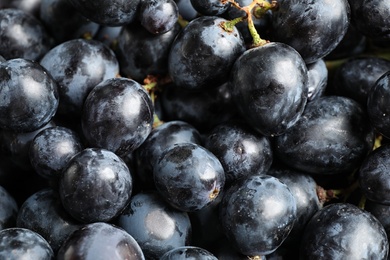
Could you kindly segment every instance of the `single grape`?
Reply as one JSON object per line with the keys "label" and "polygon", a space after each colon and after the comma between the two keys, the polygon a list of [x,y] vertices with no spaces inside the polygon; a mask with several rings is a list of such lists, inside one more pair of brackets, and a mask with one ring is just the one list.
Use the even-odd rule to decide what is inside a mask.
{"label": "single grape", "polygon": [[372,215],[366,211],[360,209],[354,205],[347,203],[332,203],[319,211],[312,217],[307,226],[303,235],[301,244],[300,255],[300,259],[332,259],[336,260],[351,259],[387,259],[389,249],[389,245],[385,230],[378,220]]}
{"label": "single grape", "polygon": [[326,90],[328,83],[328,69],[324,60],[320,59],[315,62],[307,65],[308,73],[308,101],[312,101],[318,97],[323,96]]}
{"label": "single grape", "polygon": [[221,202],[220,213],[221,224],[225,235],[230,242],[236,249],[240,253],[250,257],[265,255],[272,253],[281,245],[293,228],[297,215],[297,208],[295,199],[289,188],[277,178],[267,175],[252,175],[247,177],[240,179],[225,192]]}
{"label": "single grape", "polygon": [[21,205],[17,215],[16,226],[20,228],[25,228],[33,231],[39,234],[48,242],[56,254],[60,247],[70,234],[81,227],[83,224],[77,221],[66,212],[61,203],[58,193],[52,189],[46,188],[38,191],[25,200],[23,204]]}
{"label": "single grape", "polygon": [[368,120],[367,114],[361,105],[355,101],[346,97],[336,96],[323,96],[308,103],[301,117],[295,125],[289,129],[282,135],[276,137],[273,148],[275,157],[279,159],[284,163],[295,169],[315,175],[325,174],[330,175],[335,174],[350,173],[359,167],[362,161],[371,150],[374,144],[374,132]]}
{"label": "single grape", "polygon": [[153,34],[163,34],[173,29],[178,20],[179,15],[179,11],[175,1],[173,0],[142,0],[139,7],[138,14],[139,19],[142,26],[149,32]]}
{"label": "single grape", "polygon": [[125,259],[138,260],[145,260],[144,254],[135,239],[124,230],[114,225],[103,222],[96,222],[84,226],[73,232],[62,245],[57,255],[58,260],[74,259],[95,260],[121,260]]}
{"label": "single grape", "polygon": [[137,242],[141,248],[146,258],[151,259],[159,259],[163,254],[172,249],[183,246],[188,246],[191,242],[191,236],[192,226],[188,214],[174,209],[169,206],[155,190],[150,192],[140,192],[132,197],[130,203],[122,213],[118,217],[115,223],[131,235]]}
{"label": "single grape", "polygon": [[295,124],[301,115],[307,102],[308,92],[308,77],[307,68],[301,56],[291,47],[282,43],[269,43],[262,46],[250,49],[244,52],[235,62],[230,74],[229,85],[233,98],[241,116],[245,119],[247,123],[260,133],[266,136],[275,136],[283,134],[286,130]]}
{"label": "single grape", "polygon": [[324,57],[336,48],[348,30],[350,18],[350,8],[347,0],[339,0],[335,1],[321,0],[314,1],[310,0],[277,0],[277,10],[273,11],[272,18],[272,40],[285,43],[291,46],[297,50],[307,64],[312,63],[319,59]]}
{"label": "single grape", "polygon": [[154,108],[150,97],[144,88],[137,82],[133,80],[125,78],[114,78],[103,81],[92,89],[86,99],[82,113],[82,130],[85,138],[91,146],[103,148],[114,152],[120,156],[123,156],[132,152],[142,144],[150,133],[152,129]]}
{"label": "single grape", "polygon": [[376,130],[378,132],[388,138],[390,137],[390,133],[389,129],[390,123],[390,111],[387,105],[390,99],[389,88],[390,90],[390,70],[381,76],[380,76],[378,80],[374,83],[370,90],[368,94],[367,103],[367,109],[369,118],[372,125]]}
{"label": "single grape", "polygon": [[53,43],[48,33],[40,20],[29,13],[19,9],[9,8],[9,9],[0,9],[0,20],[2,21],[0,25],[0,55],[7,59],[13,59],[20,58],[37,61],[52,47]]}
{"label": "single grape", "polygon": [[40,63],[50,74],[54,78],[58,85],[59,95],[60,100],[58,110],[58,114],[66,116],[71,120],[79,119],[81,115],[81,111],[85,100],[91,89],[101,82],[108,79],[116,77],[119,72],[119,64],[113,51],[102,43],[94,40],[77,39],[73,39],[62,43],[49,50],[41,59]]}
{"label": "single grape", "polygon": [[59,180],[58,188],[61,201],[66,211],[77,220],[86,223],[102,221],[109,221],[121,213],[124,208],[128,205],[132,193],[133,181],[129,170],[126,164],[114,153],[104,149],[94,148],[87,148],[72,157],[72,158],[63,170]]}
{"label": "single grape", "polygon": [[57,84],[50,74],[38,63],[27,59],[18,58],[5,61],[0,64],[0,128],[20,132],[30,132],[36,130],[49,122],[54,116],[57,111],[59,103],[58,89]]}
{"label": "single grape", "polygon": [[169,74],[174,82],[177,86],[192,90],[209,88],[213,86],[217,86],[225,82],[232,66],[235,60],[245,51],[245,47],[243,39],[241,35],[234,26],[232,33],[225,30],[219,25],[228,20],[214,16],[202,16],[191,21],[177,36],[172,45],[169,56],[168,64]]}
{"label": "single grape", "polygon": [[42,236],[35,232],[28,229],[15,227],[11,228],[4,229],[0,231],[0,259],[15,260],[28,259],[53,260],[55,256],[53,251],[49,244]]}
{"label": "single grape", "polygon": [[225,174],[222,166],[218,159],[209,151],[203,147],[194,143],[179,143],[170,147],[163,152],[155,165],[153,174],[156,189],[160,192],[161,196],[173,207],[179,210],[190,212],[202,209],[215,200],[223,189],[225,182]]}

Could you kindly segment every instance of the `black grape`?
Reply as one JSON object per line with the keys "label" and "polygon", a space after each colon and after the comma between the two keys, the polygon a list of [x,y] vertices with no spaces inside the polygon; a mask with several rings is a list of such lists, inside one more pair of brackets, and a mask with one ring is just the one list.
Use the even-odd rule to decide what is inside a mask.
{"label": "black grape", "polygon": [[48,242],[39,234],[29,229],[13,227],[13,228],[4,229],[0,231],[0,259],[7,259],[11,260],[26,259],[54,260],[54,253]]}
{"label": "black grape", "polygon": [[121,156],[131,153],[143,143],[152,130],[154,108],[150,97],[144,88],[137,82],[133,80],[125,78],[115,78],[106,80],[95,86],[89,94],[84,104],[82,115],[82,130],[86,139],[91,146],[103,148],[114,152]]}
{"label": "black grape", "polygon": [[37,18],[26,12],[18,9],[0,9],[0,20],[2,21],[0,25],[0,55],[7,59],[11,59],[20,58],[32,60],[38,60],[52,47],[53,43],[48,33],[41,22]]}
{"label": "black grape", "polygon": [[323,208],[314,215],[309,222],[305,230],[302,238],[300,259],[332,259],[336,260],[351,259],[387,259],[389,249],[389,245],[385,230],[378,220],[371,214],[351,204],[345,203],[333,203]]}
{"label": "black grape", "polygon": [[229,86],[230,86],[232,95],[240,114],[247,122],[251,126],[260,133],[266,136],[275,136],[283,134],[286,130],[295,124],[301,115],[306,105],[308,94],[308,78],[306,65],[299,54],[291,47],[282,43],[269,43],[262,46],[250,49],[243,53],[235,62],[230,75]]}
{"label": "black grape", "polygon": [[195,10],[202,15],[211,16],[215,15],[216,16],[220,15],[227,11],[230,6],[230,5],[229,1],[209,0],[191,0],[191,3]]}
{"label": "black grape", "polygon": [[165,150],[177,143],[192,143],[201,144],[202,142],[201,136],[198,130],[191,125],[183,121],[168,121],[153,129],[146,139],[139,148],[135,150],[135,154],[137,167],[137,174],[145,189],[154,187],[153,170],[158,159]]}
{"label": "black grape", "polygon": [[224,123],[217,126],[210,131],[205,138],[204,145],[207,149],[217,156],[223,167],[226,175],[226,182],[231,183],[240,178],[254,174],[267,172],[271,166],[273,160],[273,156],[270,139],[254,131],[247,124],[239,123]]}
{"label": "black grape", "polygon": [[308,64],[313,62],[325,56],[335,49],[338,44],[343,38],[346,33],[349,26],[350,14],[350,8],[347,0],[330,1],[326,0],[319,0],[315,1],[309,0],[277,0],[278,9],[272,13],[272,40],[282,42],[290,45],[297,50]]}
{"label": "black grape", "polygon": [[133,185],[133,181],[129,169],[122,159],[113,153],[107,150],[96,148],[86,148],[74,156],[72,158],[63,170],[59,180],[58,188],[61,201],[66,211],[77,220],[84,223],[88,223],[102,221],[109,221],[121,213],[130,201]]}
{"label": "black grape", "polygon": [[351,8],[351,21],[354,25],[361,33],[365,35],[371,39],[378,40],[390,40],[390,23],[388,17],[390,10],[390,2],[386,0],[348,0]]}
{"label": "black grape", "polygon": [[100,259],[121,260],[125,259],[138,260],[145,260],[142,250],[134,238],[122,229],[114,225],[103,222],[95,222],[84,226],[73,232],[62,245],[57,255],[57,260],[74,259],[78,259],[93,260]]}
{"label": "black grape", "polygon": [[361,190],[365,197],[370,200],[374,202],[383,204],[390,205],[390,198],[389,194],[390,188],[389,174],[389,170],[387,166],[390,161],[390,145],[384,144],[372,152],[366,157],[359,170],[359,181]]}
{"label": "black grape", "polygon": [[194,19],[199,16],[198,12],[196,11],[192,5],[191,0],[175,0],[176,4],[178,7],[179,11],[179,15],[184,19],[188,21],[190,21]]}
{"label": "black grape", "polygon": [[58,115],[66,115],[69,121],[75,118],[80,118],[83,104],[87,96],[91,89],[104,80],[116,77],[119,72],[119,64],[113,51],[102,43],[94,40],[77,39],[73,39],[62,43],[49,50],[40,60],[40,64],[45,67],[58,84],[59,95],[60,99],[58,110]]}
{"label": "black grape", "polygon": [[308,73],[308,101],[311,101],[319,97],[324,95],[328,84],[328,69],[324,60],[320,59],[315,62],[307,65]]}
{"label": "black grape", "polygon": [[[49,122],[56,113],[59,103],[58,89],[57,84],[50,74],[38,63],[28,59],[17,58],[0,63],[0,128],[20,132],[30,132],[36,130]],[[19,102],[14,102],[16,100]]]}
{"label": "black grape", "polygon": [[214,16],[202,16],[191,21],[177,36],[173,43],[170,51],[168,63],[169,73],[173,81],[177,86],[192,90],[208,88],[211,86],[217,86],[225,82],[234,62],[245,50],[245,46],[242,36],[235,27],[232,32],[225,31],[219,24],[228,20]]}
{"label": "black grape", "polygon": [[374,132],[369,123],[367,114],[361,105],[355,101],[346,97],[334,96],[323,96],[308,103],[304,112],[301,117],[295,125],[289,129],[283,135],[276,137],[273,149],[275,156],[283,162],[291,167],[314,175],[327,174],[339,174],[349,172],[349,173],[359,167],[362,161],[372,148],[374,143]]}
{"label": "black grape", "polygon": [[222,166],[216,156],[202,146],[192,143],[180,143],[172,146],[165,150],[159,158],[154,168],[154,181],[156,189],[160,192],[161,196],[173,207],[179,210],[190,212],[202,209],[214,201],[223,189],[225,182],[225,174]]}
{"label": "black grape", "polygon": [[374,128],[381,134],[389,138],[390,136],[390,119],[389,114],[390,116],[390,110],[388,104],[389,104],[390,96],[389,92],[390,86],[390,70],[383,74],[373,85],[368,94],[367,103],[367,109],[370,121]]}
{"label": "black grape", "polygon": [[220,210],[220,218],[223,231],[229,241],[236,249],[240,253],[251,257],[270,254],[276,250],[283,242],[291,231],[296,220],[297,216],[297,208],[294,196],[286,185],[276,178],[268,175],[252,175],[247,177],[240,179],[232,186],[227,189],[222,199]]}
{"label": "black grape", "polygon": [[149,259],[160,259],[161,256],[168,251],[175,248],[189,245],[191,242],[191,236],[192,226],[188,214],[182,211],[176,210],[169,206],[156,191],[151,192],[140,192],[132,197],[130,203],[122,213],[118,217],[115,223],[131,235],[137,242],[141,248],[145,256]]}
{"label": "black grape", "polygon": [[17,217],[16,226],[20,228],[25,228],[33,231],[39,234],[48,242],[55,253],[56,253],[62,244],[68,237],[71,233],[80,228],[83,224],[77,221],[68,214],[63,207],[57,192],[49,188],[45,188],[36,192],[26,199],[19,209]]}
{"label": "black grape", "polygon": [[37,173],[43,177],[50,180],[57,180],[63,169],[73,156],[82,150],[83,146],[80,137],[72,130],[68,128],[58,126],[56,127],[51,127],[41,130],[30,143],[29,152],[29,158],[32,166]]}
{"label": "black grape", "polygon": [[161,34],[165,33],[169,31],[174,27],[178,20],[179,15],[179,11],[175,1],[173,0],[142,0],[139,7],[138,14],[139,19],[142,26],[149,32],[153,34]]}

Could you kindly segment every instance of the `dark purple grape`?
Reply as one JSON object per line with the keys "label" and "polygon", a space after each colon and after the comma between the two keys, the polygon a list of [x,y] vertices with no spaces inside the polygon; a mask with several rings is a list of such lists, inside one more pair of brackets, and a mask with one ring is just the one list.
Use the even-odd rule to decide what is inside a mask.
{"label": "dark purple grape", "polygon": [[368,95],[372,92],[371,89],[379,78],[385,73],[390,70],[390,61],[386,59],[375,57],[356,57],[348,59],[346,62],[342,63],[340,67],[337,68],[333,77],[333,92],[338,95],[351,98],[355,100],[365,107],[367,106]]}
{"label": "dark purple grape", "polygon": [[144,88],[137,82],[133,80],[125,78],[113,78],[102,82],[92,89],[85,102],[82,117],[82,130],[86,139],[91,146],[103,148],[114,152],[120,156],[123,156],[133,151],[143,143],[152,130],[154,108],[150,97]]}
{"label": "dark purple grape", "polygon": [[376,203],[372,201],[368,200],[366,200],[364,206],[364,210],[365,210],[372,214],[381,223],[385,230],[388,238],[390,237],[390,206],[379,203]]}
{"label": "dark purple grape", "polygon": [[17,215],[16,226],[20,228],[25,228],[33,231],[39,234],[48,242],[55,253],[56,253],[62,244],[72,232],[80,228],[82,224],[78,222],[67,213],[63,207],[57,192],[51,189],[45,188],[31,195],[21,206]]}
{"label": "dark purple grape", "polygon": [[233,98],[241,115],[247,122],[251,126],[260,133],[266,136],[274,136],[283,134],[289,128],[295,124],[301,115],[306,105],[308,93],[308,77],[306,65],[299,54],[291,47],[282,43],[269,43],[262,46],[250,49],[245,52],[237,59],[230,74],[230,79],[229,84]]}
{"label": "dark purple grape", "polygon": [[308,103],[302,116],[294,126],[289,129],[282,135],[275,138],[275,143],[273,150],[276,157],[291,167],[314,175],[327,174],[327,175],[334,174],[350,173],[360,166],[362,161],[372,148],[374,143],[374,132],[369,123],[367,114],[360,104],[353,100],[345,97],[337,96],[323,96]]}
{"label": "dark purple grape", "polygon": [[87,38],[93,37],[97,32],[100,26],[96,23],[92,22],[80,14],[68,0],[41,0],[40,9],[40,20],[45,26],[45,27],[52,37],[59,43],[76,38],[89,37]]}
{"label": "dark purple grape", "polygon": [[168,74],[168,57],[171,45],[176,36],[181,29],[180,25],[176,24],[171,30],[163,34],[155,35],[151,34],[144,28],[137,24],[133,23],[123,27],[118,37],[116,52],[119,61],[121,73],[122,75],[133,79],[141,83],[148,75],[161,76]]}
{"label": "dark purple grape", "polygon": [[390,145],[385,144],[376,149],[367,156],[363,162],[359,170],[359,179],[360,187],[362,191],[366,198],[374,202],[383,204],[390,205],[390,198],[389,194],[390,188],[390,184],[389,171],[387,166],[390,162]]}
{"label": "dark purple grape", "polygon": [[309,0],[277,0],[278,9],[273,12],[272,19],[272,40],[285,43],[291,46],[297,50],[307,64],[314,62],[319,59],[324,57],[336,48],[346,33],[349,26],[350,14],[350,8],[347,0],[330,1],[326,0],[319,0],[315,1]]}
{"label": "dark purple grape", "polygon": [[309,222],[305,230],[302,238],[300,254],[300,259],[332,259],[336,260],[353,259],[387,259],[389,249],[389,245],[385,230],[378,220],[368,212],[360,209],[354,205],[346,203],[333,203],[323,208],[314,215]]}
{"label": "dark purple grape", "polygon": [[133,184],[132,177],[128,168],[124,161],[112,152],[104,149],[94,148],[87,148],[75,155],[65,167],[59,179],[59,192],[61,201],[66,211],[77,220],[87,223],[102,221],[109,221],[121,213],[130,201]]}
{"label": "dark purple grape", "polygon": [[0,9],[0,21],[2,21],[0,25],[0,55],[7,59],[24,58],[22,59],[36,60],[40,59],[52,46],[52,41],[42,23],[34,16],[20,9]]}
{"label": "dark purple grape", "polygon": [[390,10],[390,2],[386,0],[349,0],[351,11],[351,21],[354,25],[361,33],[365,35],[371,39],[378,40],[390,40],[390,23],[388,17]]}
{"label": "dark purple grape", "polygon": [[0,128],[20,132],[30,132],[38,129],[48,123],[56,113],[58,107],[59,101],[57,85],[53,78],[47,72],[44,68],[34,61],[23,59],[11,59],[0,64]]}
{"label": "dark purple grape", "polygon": [[226,31],[219,25],[228,20],[214,16],[202,16],[191,21],[177,36],[172,45],[168,62],[169,73],[175,85],[188,89],[202,89],[220,85],[226,81],[234,62],[245,50],[243,38],[235,27],[231,33]]}
{"label": "dark purple grape", "polygon": [[220,213],[221,223],[223,231],[230,242],[241,254],[251,257],[270,254],[276,250],[283,242],[291,231],[297,218],[297,208],[295,199],[289,188],[283,183],[276,178],[268,175],[252,175],[247,177],[240,179],[225,192],[221,202]]}
{"label": "dark purple grape", "polygon": [[54,253],[52,249],[46,240],[41,236],[37,233],[28,229],[22,228],[9,228],[0,231],[0,259],[14,260],[27,259],[54,260]]}
{"label": "dark purple grape", "polygon": [[173,0],[142,0],[139,7],[138,11],[138,15],[141,25],[149,32],[153,34],[163,34],[173,29],[176,24],[178,20],[179,15],[179,11],[175,1]]}
{"label": "dark purple grape", "polygon": [[2,153],[6,156],[16,165],[23,170],[33,170],[30,160],[29,155],[29,150],[31,143],[37,134],[41,131],[47,128],[55,126],[55,122],[51,121],[49,123],[34,131],[30,132],[19,133],[14,131],[0,130],[0,148]]}
{"label": "dark purple grape", "polygon": [[37,173],[43,177],[50,180],[57,179],[64,168],[73,156],[82,150],[83,146],[79,137],[75,132],[68,128],[58,126],[44,129],[37,134],[31,142],[29,149],[29,158],[32,166]]}
{"label": "dark purple grape", "polygon": [[388,104],[389,104],[390,96],[389,92],[390,88],[390,68],[389,71],[380,76],[378,80],[374,83],[370,90],[368,94],[367,103],[367,109],[369,118],[372,125],[376,130],[378,132],[388,138],[390,137],[390,110]]}
{"label": "dark purple grape", "polygon": [[230,2],[229,1],[211,0],[190,0],[192,5],[197,12],[202,15],[211,16],[217,16],[222,14],[227,11],[230,6]]}
{"label": "dark purple grape", "polygon": [[135,20],[140,2],[140,0],[130,0],[126,1],[118,0],[68,0],[75,8],[79,12],[84,16],[94,22],[102,25],[115,26],[119,26],[131,23]]}
{"label": "dark purple grape", "polygon": [[80,118],[83,104],[87,96],[91,89],[104,80],[116,77],[119,72],[119,64],[113,51],[102,43],[94,40],[72,39],[58,45],[47,52],[41,60],[40,64],[47,69],[47,70],[57,83],[59,92],[60,100],[58,110],[58,114],[67,116],[69,118],[74,120],[74,117]]}
{"label": "dark purple grape", "polygon": [[187,213],[173,209],[167,204],[157,192],[142,192],[132,196],[129,206],[117,217],[116,224],[130,234],[138,243],[147,259],[160,259],[161,256],[168,251],[175,248],[189,245],[191,241],[191,223]]}
{"label": "dark purple grape", "polygon": [[226,182],[231,184],[238,179],[250,175],[267,172],[271,166],[273,159],[273,155],[271,147],[270,139],[256,132],[244,123],[231,123],[227,122],[217,126],[210,131],[205,138],[204,147],[213,153],[220,161],[224,169],[226,176]]}
{"label": "dark purple grape", "polygon": [[58,260],[74,259],[95,260],[101,259],[120,260],[126,259],[137,260],[145,260],[144,254],[135,239],[125,231],[120,228],[110,224],[102,222],[95,222],[87,225],[73,232],[67,240],[62,245],[57,255]]}
{"label": "dark purple grape", "polygon": [[205,132],[209,131],[214,127],[235,117],[237,113],[227,83],[222,84],[222,85],[208,89],[198,90],[188,90],[172,84],[166,85],[163,87],[162,92],[157,101],[161,105],[162,111],[162,120],[169,121],[178,120],[188,122],[201,132]]}
{"label": "dark purple grape", "polygon": [[320,59],[315,62],[308,65],[307,64],[308,74],[308,101],[312,101],[318,97],[323,96],[326,90],[328,79],[328,69],[324,60]]}
{"label": "dark purple grape", "polygon": [[200,259],[205,260],[217,260],[217,258],[211,253],[205,249],[199,247],[193,246],[184,246],[186,247],[181,247],[175,248],[169,251],[162,255],[159,259],[162,260],[196,260]]}
{"label": "dark purple grape", "polygon": [[16,220],[19,208],[17,203],[15,199],[13,197],[6,189],[1,186],[0,187],[0,231],[7,228],[11,228],[16,226]]}
{"label": "dark purple grape", "polygon": [[218,159],[210,151],[199,145],[192,143],[181,143],[172,146],[165,150],[159,158],[154,168],[154,180],[156,189],[160,192],[161,196],[173,207],[183,211],[190,212],[202,209],[214,201],[223,189],[225,182],[225,174],[222,166]]}
{"label": "dark purple grape", "polygon": [[295,199],[297,209],[296,220],[292,229],[285,241],[283,242],[283,246],[294,247],[299,244],[304,230],[308,222],[315,213],[322,208],[322,203],[319,199],[317,192],[318,187],[316,181],[310,175],[293,170],[287,167],[277,166],[273,166],[266,174],[277,178],[289,188]]}
{"label": "dark purple grape", "polygon": [[169,121],[153,129],[141,146],[135,151],[137,167],[137,175],[142,182],[144,188],[150,188],[154,187],[153,172],[154,167],[161,154],[167,149],[177,143],[192,143],[201,144],[201,137],[199,132],[191,125],[183,121]]}
{"label": "dark purple grape", "polygon": [[116,49],[116,45],[118,40],[119,35],[123,27],[124,26],[105,26],[101,25],[98,31],[94,37],[94,39],[99,41],[112,48],[112,49]]}

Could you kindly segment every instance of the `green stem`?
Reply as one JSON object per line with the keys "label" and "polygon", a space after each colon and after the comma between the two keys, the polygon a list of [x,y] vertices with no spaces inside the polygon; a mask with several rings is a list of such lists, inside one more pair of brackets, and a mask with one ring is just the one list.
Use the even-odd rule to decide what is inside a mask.
{"label": "green stem", "polygon": [[244,20],[246,18],[244,17],[239,17],[237,18],[236,18],[232,20],[224,22],[221,22],[220,26],[226,31],[228,32],[232,32],[234,30],[234,26],[238,23]]}

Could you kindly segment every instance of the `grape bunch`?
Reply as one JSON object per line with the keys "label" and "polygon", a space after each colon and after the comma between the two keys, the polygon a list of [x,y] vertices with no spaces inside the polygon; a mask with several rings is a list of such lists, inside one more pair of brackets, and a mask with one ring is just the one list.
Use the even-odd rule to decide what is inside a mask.
{"label": "grape bunch", "polygon": [[390,215],[390,2],[385,0],[19,0],[0,0],[0,259],[23,259],[148,260],[213,259],[230,260],[320,259],[328,260],[389,259]]}

